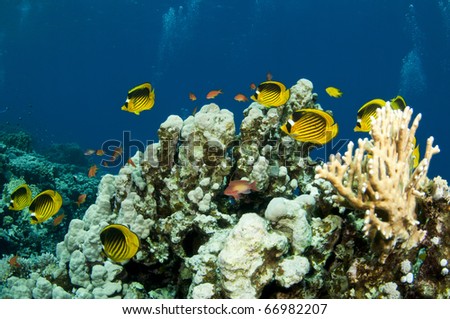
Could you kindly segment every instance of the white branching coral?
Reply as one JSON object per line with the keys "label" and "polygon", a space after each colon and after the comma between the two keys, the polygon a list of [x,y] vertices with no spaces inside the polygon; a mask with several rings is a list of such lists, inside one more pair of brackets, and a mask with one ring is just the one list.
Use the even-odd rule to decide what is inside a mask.
{"label": "white branching coral", "polygon": [[407,106],[404,111],[391,109],[389,101],[386,106],[377,110],[377,117],[372,119],[371,140],[365,139],[358,139],[358,148],[353,152],[354,144],[350,142],[346,153],[342,157],[338,154],[330,156],[330,161],[322,166],[316,166],[316,178],[322,178],[331,182],[339,194],[337,199],[348,204],[355,209],[366,211],[364,232],[367,237],[372,240],[372,247],[380,253],[379,261],[383,263],[396,245],[400,244],[401,248],[408,249],[414,247],[425,238],[425,231],[419,229],[416,212],[416,198],[424,195],[421,191],[425,185],[428,168],[432,156],[440,151],[437,145],[433,147],[433,137],[428,138],[424,156],[417,167],[413,170],[413,160],[414,140],[416,131],[422,114],[416,116],[410,128],[409,125],[413,111]]}

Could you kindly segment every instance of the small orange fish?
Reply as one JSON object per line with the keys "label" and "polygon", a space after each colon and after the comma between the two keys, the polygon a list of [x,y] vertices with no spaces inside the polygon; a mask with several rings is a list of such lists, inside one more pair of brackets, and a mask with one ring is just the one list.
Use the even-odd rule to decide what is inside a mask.
{"label": "small orange fish", "polygon": [[78,205],[78,207],[85,202],[87,195],[88,194],[80,194],[78,197],[76,204]]}
{"label": "small orange fish", "polygon": [[90,178],[95,176],[98,168],[97,167],[96,165],[92,165],[89,170],[88,173],[88,177]]}
{"label": "small orange fish", "polygon": [[123,151],[121,147],[116,147],[114,151],[112,156],[113,158],[112,162],[113,160],[114,162],[117,158],[117,157],[121,156],[121,155]]}
{"label": "small orange fish", "polygon": [[15,255],[9,259],[9,263],[11,267],[18,268],[22,266],[18,263],[18,261],[17,260],[19,256],[17,255]]}
{"label": "small orange fish", "polygon": [[134,162],[130,157],[127,162],[129,164],[134,167],[136,167],[135,163]]}
{"label": "small orange fish", "polygon": [[95,150],[91,149],[87,149],[84,153],[84,155],[89,156],[95,153]]}
{"label": "small orange fish", "polygon": [[97,156],[103,156],[104,155],[104,151],[100,149],[95,152]]}
{"label": "small orange fish", "polygon": [[266,80],[269,81],[271,81],[273,77],[271,72],[267,72],[266,76]]}
{"label": "small orange fish", "polygon": [[62,213],[53,220],[53,226],[55,226],[55,227],[59,225],[62,221],[65,216],[65,215],[66,214]]}
{"label": "small orange fish", "polygon": [[189,98],[192,102],[193,101],[197,100],[197,98],[195,94],[191,92],[189,94]]}
{"label": "small orange fish", "polygon": [[251,83],[250,85],[250,89],[253,90],[257,89],[256,88],[256,84],[255,83]]}
{"label": "small orange fish", "polygon": [[109,161],[107,160],[102,160],[100,164],[101,166],[105,167],[109,167],[111,163],[112,165],[114,161],[114,157],[113,159]]}
{"label": "small orange fish", "polygon": [[248,98],[244,95],[240,93],[238,94],[234,97],[234,101],[235,100],[239,102],[247,102],[248,100]]}
{"label": "small orange fish", "polygon": [[234,180],[236,181],[231,181],[228,186],[224,191],[224,195],[232,196],[235,200],[239,200],[241,194],[248,194],[252,191],[259,191],[256,187],[256,183],[255,181],[251,183],[249,181],[243,180]]}
{"label": "small orange fish", "polygon": [[212,99],[216,97],[217,95],[222,94],[224,93],[221,90],[221,89],[218,90],[213,90],[209,92],[206,96],[206,99]]}

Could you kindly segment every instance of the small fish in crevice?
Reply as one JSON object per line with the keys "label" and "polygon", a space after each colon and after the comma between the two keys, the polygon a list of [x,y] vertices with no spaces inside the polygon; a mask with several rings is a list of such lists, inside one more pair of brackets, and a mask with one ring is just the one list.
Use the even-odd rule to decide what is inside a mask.
{"label": "small fish in crevice", "polygon": [[10,267],[13,268],[20,268],[21,266],[22,265],[18,262],[18,258],[19,256],[17,255],[15,255],[11,257],[8,262],[9,262]]}
{"label": "small fish in crevice", "polygon": [[78,197],[76,202],[74,203],[76,203],[79,208],[80,206],[80,205],[84,203],[87,197],[87,194],[80,194]]}
{"label": "small fish in crevice", "polygon": [[234,181],[230,181],[229,185],[227,187],[224,191],[224,194],[228,196],[232,196],[235,200],[240,200],[242,194],[248,194],[252,191],[258,191],[257,187],[256,186],[256,182],[251,182],[244,180],[236,180]]}

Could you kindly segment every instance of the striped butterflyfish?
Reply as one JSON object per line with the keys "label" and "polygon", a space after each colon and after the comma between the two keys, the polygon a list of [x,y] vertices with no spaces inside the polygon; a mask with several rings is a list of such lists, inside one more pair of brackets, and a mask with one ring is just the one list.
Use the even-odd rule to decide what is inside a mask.
{"label": "striped butterflyfish", "polygon": [[324,111],[316,109],[303,109],[294,113],[293,113],[287,123],[281,126],[281,130],[293,138],[299,141],[322,145],[327,143],[333,139],[338,133],[338,126],[333,117],[328,113]]}
{"label": "striped butterflyfish", "polygon": [[358,111],[357,116],[357,121],[356,125],[354,129],[355,132],[369,132],[371,129],[371,118],[372,116],[376,118],[376,111],[377,109],[385,106],[386,102],[381,99],[374,99],[364,104]]}
{"label": "striped butterflyfish", "polygon": [[414,137],[413,142],[413,146],[414,148],[411,156],[412,158],[412,168],[415,169],[419,164],[420,158],[420,154],[419,145],[416,145],[416,137]]}
{"label": "striped butterflyfish", "polygon": [[30,204],[29,209],[31,216],[31,224],[41,223],[47,220],[58,212],[62,205],[62,199],[61,195],[57,192],[53,190],[45,190],[36,196]]}
{"label": "striped butterflyfish", "polygon": [[277,107],[282,105],[286,103],[290,96],[290,90],[286,89],[285,85],[279,82],[275,81],[267,81],[260,83],[255,92],[251,97],[251,99],[267,107]]}
{"label": "striped butterflyfish", "polygon": [[23,184],[19,186],[11,193],[10,199],[11,197],[9,209],[11,210],[18,211],[19,211],[27,207],[31,204],[32,200],[32,194],[30,189],[28,185],[27,184]]}
{"label": "striped butterflyfish", "polygon": [[128,260],[132,258],[136,254],[138,250],[140,245],[138,236],[127,227],[123,225],[117,224],[112,224],[107,226],[102,230],[100,234],[100,238],[102,245],[103,250],[107,257],[116,262],[120,263]]}
{"label": "striped butterflyfish", "polygon": [[127,98],[125,102],[121,109],[138,115],[145,110],[150,110],[154,106],[155,98],[155,92],[150,83],[143,83],[131,89],[128,93]]}
{"label": "striped butterflyfish", "polygon": [[400,95],[396,97],[392,99],[391,98],[390,105],[393,110],[401,110],[403,111],[406,107],[406,103],[402,96],[401,97]]}

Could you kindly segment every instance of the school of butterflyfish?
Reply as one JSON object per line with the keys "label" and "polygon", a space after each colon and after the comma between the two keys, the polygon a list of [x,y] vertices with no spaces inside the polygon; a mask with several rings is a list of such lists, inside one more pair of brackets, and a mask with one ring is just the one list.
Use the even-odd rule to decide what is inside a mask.
{"label": "school of butterflyfish", "polygon": [[[293,112],[284,124],[280,125],[280,131],[297,141],[317,145],[324,145],[336,137],[338,133],[338,125],[330,112],[313,108],[305,108]],[[31,224],[39,224],[45,222],[58,213],[63,203],[61,195],[53,190],[46,190],[33,197],[30,187],[25,183],[20,185],[11,193],[9,209],[15,211],[20,211],[28,208]],[[118,263],[125,263],[136,255],[140,247],[139,237],[125,225],[117,224],[109,224],[100,231],[99,235],[104,255],[111,260]],[[272,80],[272,73],[267,73],[266,80],[258,85],[251,83],[249,88],[255,92],[249,98],[267,108],[280,107],[286,104],[290,98],[290,91],[283,83]],[[155,91],[151,84],[147,82],[136,86],[129,90],[126,100],[120,109],[138,115],[143,111],[152,109],[155,103]],[[371,118],[377,116],[376,110],[386,106],[386,100],[375,98],[363,104],[357,112],[354,132],[369,132],[371,128]],[[243,194],[249,194],[253,191],[258,191],[254,182],[246,181],[232,181],[224,193],[238,201]],[[391,107],[396,110],[404,110],[406,106],[403,97],[398,96],[390,100]],[[414,138],[411,168],[415,168],[419,162],[419,146]],[[325,89],[326,93],[332,98],[341,98],[343,93],[340,89],[330,86]],[[213,99],[225,93],[220,88],[209,91],[205,96],[206,100]],[[234,95],[234,100],[238,102],[245,102],[249,100],[245,94],[239,92]],[[101,156],[105,154],[102,150],[87,150],[84,154],[88,156],[95,154]],[[97,171],[97,166],[93,165],[86,174],[90,177],[94,177]],[[85,200],[87,194],[81,194],[76,203],[79,207]],[[53,223],[54,227],[59,224],[64,216],[63,213],[54,219]],[[197,101],[197,95],[190,91],[188,96],[191,101]],[[117,148],[114,152],[113,159],[122,154],[121,148]],[[132,160],[128,159],[127,164],[136,167]]]}
{"label": "school of butterflyfish", "polygon": [[53,190],[46,190],[40,193],[33,199],[30,187],[26,184],[22,184],[13,191],[10,196],[10,201],[9,210],[20,211],[28,207],[28,210],[30,214],[30,224],[36,224],[41,223],[47,220],[56,214],[60,209],[62,205],[62,198],[60,194]]}

